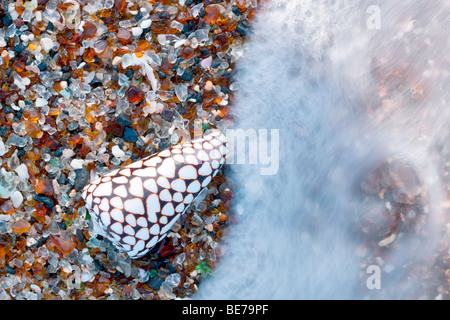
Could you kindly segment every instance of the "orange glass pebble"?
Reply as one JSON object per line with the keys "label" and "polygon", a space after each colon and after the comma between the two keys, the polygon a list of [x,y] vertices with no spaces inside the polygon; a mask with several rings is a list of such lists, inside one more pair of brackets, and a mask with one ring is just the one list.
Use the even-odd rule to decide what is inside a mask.
{"label": "orange glass pebble", "polygon": [[145,97],[145,93],[141,90],[135,86],[130,86],[126,92],[126,94],[125,92],[127,98],[130,103],[138,103],[142,101]]}
{"label": "orange glass pebble", "polygon": [[150,49],[151,47],[151,46],[150,42],[144,39],[139,39],[138,43],[135,50],[135,55],[139,58],[141,58],[143,56],[144,52]]}
{"label": "orange glass pebble", "polygon": [[83,69],[81,68],[77,69],[76,69],[72,71],[72,78],[83,78]]}
{"label": "orange glass pebble", "polygon": [[62,44],[68,44],[72,38],[73,36],[73,32],[68,29],[67,29],[62,32],[56,34],[56,37],[59,43],[60,42]]}
{"label": "orange glass pebble", "polygon": [[12,230],[16,233],[20,234],[25,233],[29,231],[31,227],[31,224],[27,221],[22,219],[13,223],[12,228]]}
{"label": "orange glass pebble", "polygon": [[0,259],[3,259],[8,252],[11,246],[11,244],[5,241],[1,241],[0,239]]}
{"label": "orange glass pebble", "polygon": [[71,136],[70,137],[68,141],[69,147],[73,149],[74,148],[78,145],[77,144],[81,142],[82,138],[79,134],[75,134]]}
{"label": "orange glass pebble", "polygon": [[114,0],[114,5],[119,12],[122,12],[123,11],[125,7],[127,2],[124,0]]}
{"label": "orange glass pebble", "polygon": [[83,58],[87,63],[91,63],[95,61],[96,52],[95,51],[93,48],[87,48],[83,54]]}
{"label": "orange glass pebble", "polygon": [[173,66],[168,59],[169,58],[164,58],[161,63],[160,70],[166,73],[170,71]]}
{"label": "orange glass pebble", "polygon": [[6,69],[8,68],[10,60],[10,57],[8,51],[4,50],[3,50],[1,54],[1,56],[3,60],[3,68]]}
{"label": "orange glass pebble", "polygon": [[63,88],[62,87],[60,83],[61,82],[54,82],[53,87],[53,89],[57,92],[63,91],[62,90]]}
{"label": "orange glass pebble", "polygon": [[123,55],[129,53],[130,53],[130,51],[128,47],[119,47],[118,49],[117,47],[116,53],[118,53],[118,55]]}
{"label": "orange glass pebble", "polygon": [[40,153],[38,151],[37,153],[33,151],[31,151],[26,154],[29,160],[31,160],[33,162],[38,162],[41,157]]}
{"label": "orange glass pebble", "polygon": [[45,21],[38,21],[32,28],[33,33],[39,34],[46,26],[47,25],[43,22]]}
{"label": "orange glass pebble", "polygon": [[[72,46],[74,49],[75,50],[80,44],[81,46],[81,42],[83,38],[83,37],[81,33],[78,33],[74,34],[70,41]],[[73,51],[72,49],[71,51]],[[67,51],[67,48],[66,49]]]}
{"label": "orange glass pebble", "polygon": [[54,194],[53,184],[52,184],[51,180],[43,178],[41,178],[36,181],[35,188],[36,193],[46,195],[46,196],[50,196]]}
{"label": "orange glass pebble", "polygon": [[250,10],[247,16],[247,19],[250,20],[254,18],[256,14],[256,10]]}
{"label": "orange glass pebble", "polygon": [[245,11],[246,7],[246,0],[236,0],[236,4],[240,10],[241,12]]}
{"label": "orange glass pebble", "polygon": [[[89,140],[93,141],[99,134],[99,131],[93,130],[85,129],[84,133],[88,136]],[[81,142],[80,140],[79,143]]]}
{"label": "orange glass pebble", "polygon": [[43,203],[39,202],[34,205],[35,209],[34,213],[33,211],[33,216],[38,222],[43,223],[45,222],[45,217],[47,213],[48,210]]}
{"label": "orange glass pebble", "polygon": [[25,67],[25,65],[19,60],[15,60],[13,64],[14,69],[18,72],[20,72],[24,71]]}
{"label": "orange glass pebble", "polygon": [[227,33],[223,32],[214,36],[214,42],[218,44],[219,46],[223,46],[227,44],[228,44],[228,38]]}
{"label": "orange glass pebble", "polygon": [[87,156],[87,155],[91,150],[88,145],[83,145],[78,152],[78,155],[83,158]]}
{"label": "orange glass pebble", "polygon": [[29,137],[34,138],[40,138],[43,134],[43,133],[40,128],[39,124],[31,122],[32,121],[25,121],[25,129],[29,136]]}
{"label": "orange glass pebble", "polygon": [[69,254],[76,248],[77,244],[76,242],[71,241],[62,239],[62,238],[52,235],[50,235],[49,238],[54,245],[60,250],[64,257],[65,256]]}
{"label": "orange glass pebble", "polygon": [[93,109],[91,106],[87,106],[85,109],[85,118],[88,122],[92,124],[96,121],[94,116],[90,113],[94,110]]}
{"label": "orange glass pebble", "polygon": [[40,274],[44,271],[44,267],[43,264],[38,261],[35,261],[32,266],[31,270],[33,271],[33,274]]}
{"label": "orange glass pebble", "polygon": [[25,110],[23,113],[24,118],[28,120],[33,122],[37,122],[39,120],[40,116],[41,115],[37,112],[32,110]]}
{"label": "orange glass pebble", "polygon": [[96,289],[97,293],[97,294],[102,295],[104,292],[105,291],[109,288],[108,287],[101,283],[97,283]]}
{"label": "orange glass pebble", "polygon": [[168,90],[170,89],[171,83],[170,79],[166,78],[161,81],[160,91],[161,90]]}
{"label": "orange glass pebble", "polygon": [[141,49],[137,48],[136,47],[135,52],[136,57],[141,58],[142,58],[144,53]]}
{"label": "orange glass pebble", "polygon": [[83,27],[82,37],[85,39],[90,39],[94,37],[95,37],[97,30],[96,26],[93,24],[89,22],[86,22]]}
{"label": "orange glass pebble", "polygon": [[25,237],[20,237],[22,238],[16,239],[16,243],[15,244],[14,249],[17,249],[19,252],[27,247],[27,241]]}
{"label": "orange glass pebble", "polygon": [[227,32],[231,32],[237,28],[239,21],[232,19],[228,19],[224,21],[220,21],[223,22],[220,24],[221,26],[222,31]]}
{"label": "orange glass pebble", "polygon": [[30,182],[34,183],[35,179],[34,176],[38,175],[41,171],[38,166],[35,165],[34,162],[30,161],[27,161],[26,164],[27,165],[30,176]]}
{"label": "orange glass pebble", "polygon": [[61,11],[67,11],[67,10],[71,4],[69,3],[58,3],[57,5],[57,9],[59,9]]}
{"label": "orange glass pebble", "polygon": [[38,48],[39,44],[39,42],[38,41],[34,41],[34,40],[30,42],[28,46],[28,48],[32,51],[36,50]]}
{"label": "orange glass pebble", "polygon": [[51,107],[49,110],[48,115],[50,116],[54,116],[59,114],[61,110],[60,108],[55,107]]}
{"label": "orange glass pebble", "polygon": [[98,16],[100,18],[109,18],[111,16],[112,10],[108,9],[101,9],[103,10],[97,11],[96,16]]}
{"label": "orange glass pebble", "polygon": [[20,15],[22,15],[25,10],[24,6],[23,8],[23,2],[24,4],[23,0],[19,0],[15,2],[15,8],[16,12]]}
{"label": "orange glass pebble", "polygon": [[152,22],[151,27],[150,25],[151,31],[155,34],[161,34],[166,33],[166,31],[168,27],[168,25],[166,21],[162,20],[163,21],[158,21]]}
{"label": "orange glass pebble", "polygon": [[56,135],[49,136],[51,135],[45,134],[41,139],[40,141],[42,146],[45,146],[51,149],[52,150],[56,150],[60,145],[61,144],[55,136]]}
{"label": "orange glass pebble", "polygon": [[62,51],[58,58],[56,62],[58,66],[63,66],[69,64],[70,59],[69,55],[67,51]]}
{"label": "orange glass pebble", "polygon": [[206,22],[211,25],[213,25],[217,23],[217,22],[220,18],[220,11],[218,6],[213,4],[209,5],[208,5],[205,10],[206,15],[205,16]]}
{"label": "orange glass pebble", "polygon": [[180,55],[183,59],[189,59],[194,55],[195,51],[192,47],[188,46],[181,50]]}

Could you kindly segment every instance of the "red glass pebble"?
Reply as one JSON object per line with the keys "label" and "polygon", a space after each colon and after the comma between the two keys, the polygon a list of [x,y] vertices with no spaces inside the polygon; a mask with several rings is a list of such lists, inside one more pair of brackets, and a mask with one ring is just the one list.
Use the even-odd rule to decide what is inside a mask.
{"label": "red glass pebble", "polygon": [[145,93],[141,90],[138,88],[134,86],[130,86],[126,92],[126,96],[129,102],[132,103],[138,103],[142,101],[145,97]]}

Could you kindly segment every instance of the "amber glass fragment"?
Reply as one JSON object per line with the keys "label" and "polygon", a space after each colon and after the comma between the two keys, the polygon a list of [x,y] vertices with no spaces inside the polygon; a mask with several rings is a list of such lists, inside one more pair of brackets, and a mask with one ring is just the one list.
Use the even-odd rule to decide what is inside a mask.
{"label": "amber glass fragment", "polygon": [[161,83],[160,90],[169,90],[170,88],[171,83],[170,79],[166,78],[164,79],[163,79]]}
{"label": "amber glass fragment", "polygon": [[59,92],[63,89],[60,83],[61,82],[54,82],[53,87],[53,89],[57,92]]}
{"label": "amber glass fragment", "polygon": [[60,142],[53,136],[47,135],[49,134],[45,134],[40,138],[41,145],[46,146],[51,149],[54,150],[55,150],[60,146]]}
{"label": "amber glass fragment", "polygon": [[144,52],[150,49],[151,47],[151,46],[150,42],[144,39],[139,39],[135,51],[135,55],[139,58],[141,58],[143,56]]}
{"label": "amber glass fragment", "polygon": [[217,5],[211,4],[212,5],[208,5],[205,10],[206,13],[205,18],[207,23],[211,25],[213,25],[217,23],[221,16],[219,7]]}
{"label": "amber glass fragment", "polygon": [[53,184],[52,186],[52,182],[50,179],[42,178],[41,178],[36,181],[35,189],[36,193],[41,194],[43,194],[47,196],[52,196],[54,193]]}
{"label": "amber glass fragment", "polygon": [[37,122],[39,120],[40,116],[41,115],[37,112],[32,110],[25,110],[23,113],[24,118],[28,120],[33,122]]}
{"label": "amber glass fragment", "polygon": [[34,40],[30,42],[28,46],[29,50],[33,51],[37,49],[39,45],[39,42],[38,41],[34,41]]}
{"label": "amber glass fragment", "polygon": [[85,113],[85,118],[88,122],[92,124],[96,121],[94,116],[90,113],[93,111],[92,106],[86,106]]}
{"label": "amber glass fragment", "polygon": [[39,202],[34,205],[35,209],[34,213],[33,211],[33,216],[38,222],[43,223],[45,222],[45,217],[47,213],[48,210],[43,203]]}
{"label": "amber glass fragment", "polygon": [[160,69],[162,71],[166,73],[170,71],[173,66],[168,59],[169,58],[164,58],[161,64]]}
{"label": "amber glass fragment", "polygon": [[125,0],[114,0],[114,5],[116,9],[120,12],[122,12],[124,9],[127,3]]}
{"label": "amber glass fragment", "polygon": [[246,9],[246,0],[236,0],[236,4],[240,10],[241,13],[245,11]]}
{"label": "amber glass fragment", "polygon": [[58,9],[62,11],[67,11],[67,10],[71,4],[69,3],[58,3],[57,6]]}
{"label": "amber glass fragment", "polygon": [[72,31],[68,29],[67,29],[62,32],[58,33],[57,33],[56,37],[58,41],[62,44],[66,44],[72,39],[73,35]]}
{"label": "amber glass fragment", "polygon": [[25,10],[24,6],[23,8],[23,2],[24,4],[23,0],[16,0],[15,2],[15,6],[16,12],[20,15],[18,16],[22,15]]}
{"label": "amber glass fragment", "polygon": [[87,63],[91,63],[95,61],[96,52],[95,51],[93,48],[87,48],[83,54],[83,58]]}
{"label": "amber glass fragment", "polygon": [[34,25],[33,32],[33,33],[37,33],[38,34],[42,31],[43,31],[46,26],[47,25],[43,22],[45,21],[39,21]]}
{"label": "amber glass fragment", "polygon": [[141,90],[138,88],[134,86],[130,86],[126,92],[126,96],[129,102],[132,103],[138,103],[142,101],[145,97],[145,93]]}
{"label": "amber glass fragment", "polygon": [[183,59],[187,59],[186,60],[190,58],[194,55],[195,51],[192,47],[188,46],[186,47],[185,47],[181,50],[180,55]]}
{"label": "amber glass fragment", "polygon": [[78,152],[78,155],[83,158],[87,156],[87,155],[91,150],[87,145],[83,145]]}
{"label": "amber glass fragment", "polygon": [[29,121],[25,121],[25,129],[28,134],[31,138],[40,138],[42,135],[43,134],[40,128],[39,124]]}
{"label": "amber glass fragment", "polygon": [[20,234],[25,233],[29,231],[31,227],[31,224],[27,221],[22,219],[13,223],[12,228],[12,230],[16,233]]}
{"label": "amber glass fragment", "polygon": [[49,111],[48,115],[50,116],[54,116],[59,114],[61,110],[59,109],[61,108],[51,107],[49,110]]}
{"label": "amber glass fragment", "polygon": [[91,141],[95,139],[99,134],[99,131],[93,130],[85,129],[85,133]]}
{"label": "amber glass fragment", "polygon": [[71,43],[74,44],[81,45],[81,43],[83,39],[83,34],[78,32],[79,33],[75,33],[71,39]]}
{"label": "amber glass fragment", "polygon": [[49,238],[54,245],[58,248],[63,255],[64,256],[68,255],[69,254],[77,247],[77,243],[72,241],[62,239],[62,238],[52,235],[50,235]]}
{"label": "amber glass fragment", "polygon": [[3,68],[6,69],[8,68],[10,60],[10,57],[8,51],[4,50],[3,52],[2,50],[1,56],[3,60]]}
{"label": "amber glass fragment", "polygon": [[32,269],[33,274],[38,275],[42,273],[43,273],[44,269],[44,268],[43,264],[38,261],[35,261],[32,266],[31,271]]}
{"label": "amber glass fragment", "polygon": [[75,134],[71,136],[68,141],[69,145],[69,147],[73,149],[74,148],[78,145],[77,144],[82,142],[82,138],[79,134]]}
{"label": "amber glass fragment", "polygon": [[3,259],[9,250],[11,246],[11,244],[5,241],[0,240],[0,259]]}
{"label": "amber glass fragment", "polygon": [[20,72],[24,71],[25,67],[25,66],[21,61],[17,60],[15,60],[13,64],[13,66],[16,71],[20,73]]}
{"label": "amber glass fragment", "polygon": [[155,21],[157,22],[153,22],[150,27],[152,32],[155,34],[162,34],[166,32],[167,27],[167,23],[164,21]]}
{"label": "amber glass fragment", "polygon": [[162,256],[167,256],[175,252],[176,252],[176,248],[173,246],[171,242],[169,242],[169,243],[159,250],[159,255]]}

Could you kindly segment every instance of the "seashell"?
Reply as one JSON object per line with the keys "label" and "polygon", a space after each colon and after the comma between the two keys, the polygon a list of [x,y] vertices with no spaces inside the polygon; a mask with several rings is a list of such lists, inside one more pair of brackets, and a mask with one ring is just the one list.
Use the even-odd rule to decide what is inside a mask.
{"label": "seashell", "polygon": [[185,144],[175,146],[137,161],[107,174],[84,187],[82,194],[93,223],[94,231],[110,240],[120,251],[124,251],[133,259],[140,258],[165,237],[172,226],[187,209],[196,198],[208,185],[224,163],[228,150],[226,139],[222,133],[216,131],[204,137]]}

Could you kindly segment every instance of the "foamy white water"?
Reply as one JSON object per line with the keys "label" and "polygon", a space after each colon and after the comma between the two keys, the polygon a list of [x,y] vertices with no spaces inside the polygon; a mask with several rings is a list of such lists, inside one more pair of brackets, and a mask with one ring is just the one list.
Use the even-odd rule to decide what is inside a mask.
{"label": "foamy white water", "polygon": [[[278,174],[261,176],[259,165],[230,165],[231,177],[238,185],[233,203],[239,220],[224,240],[224,256],[211,276],[200,284],[196,299],[371,299],[436,298],[439,280],[434,268],[435,259],[449,237],[444,226],[448,223],[447,164],[450,158],[449,112],[450,28],[450,3],[443,1],[360,1],[274,0],[260,14],[254,27],[254,34],[240,63],[236,80],[240,83],[234,108],[237,118],[236,127],[244,129],[279,129],[280,142]],[[381,288],[372,290],[366,286],[368,265],[381,267]],[[395,212],[401,219],[394,233],[389,223]],[[382,248],[380,240],[392,243]],[[376,175],[389,176],[378,181]]]}

